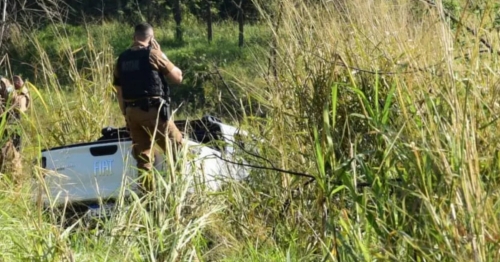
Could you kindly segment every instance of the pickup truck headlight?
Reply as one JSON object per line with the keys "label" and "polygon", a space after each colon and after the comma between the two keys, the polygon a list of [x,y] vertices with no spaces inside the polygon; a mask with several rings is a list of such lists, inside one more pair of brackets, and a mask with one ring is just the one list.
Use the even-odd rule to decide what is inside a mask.
{"label": "pickup truck headlight", "polygon": [[[36,171],[38,166],[39,166],[44,169],[45,169],[47,165],[47,161],[46,157],[42,157],[38,159],[35,159],[33,162],[33,167],[35,167],[36,168],[32,169],[32,175],[33,177],[37,177]],[[45,177],[44,173],[42,171],[42,177]]]}
{"label": "pickup truck headlight", "polygon": [[42,157],[40,163],[42,168],[46,168],[46,166],[47,162],[46,157]]}

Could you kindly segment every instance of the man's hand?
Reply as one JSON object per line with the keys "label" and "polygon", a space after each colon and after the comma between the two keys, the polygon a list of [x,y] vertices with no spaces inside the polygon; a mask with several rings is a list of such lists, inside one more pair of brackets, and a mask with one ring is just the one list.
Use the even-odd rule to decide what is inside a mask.
{"label": "man's hand", "polygon": [[159,50],[161,51],[161,48],[159,44],[156,40],[155,38],[152,38],[150,42],[151,44],[152,49]]}
{"label": "man's hand", "polygon": [[119,86],[115,85],[115,91],[118,101],[119,107],[122,113],[122,115],[126,115],[124,103],[122,95],[122,91],[121,86]]}

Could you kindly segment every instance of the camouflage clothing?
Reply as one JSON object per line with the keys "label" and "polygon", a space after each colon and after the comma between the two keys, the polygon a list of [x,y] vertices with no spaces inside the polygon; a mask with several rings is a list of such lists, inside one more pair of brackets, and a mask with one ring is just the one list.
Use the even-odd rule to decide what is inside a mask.
{"label": "camouflage clothing", "polygon": [[26,88],[22,87],[18,90],[16,90],[9,80],[3,76],[0,80],[0,113],[2,116],[2,122],[5,116],[6,121],[2,139],[0,143],[2,146],[0,150],[0,170],[2,173],[9,172],[15,175],[21,175],[22,170],[20,150],[21,152],[21,129],[20,122],[22,114],[27,110],[30,104],[30,97]]}

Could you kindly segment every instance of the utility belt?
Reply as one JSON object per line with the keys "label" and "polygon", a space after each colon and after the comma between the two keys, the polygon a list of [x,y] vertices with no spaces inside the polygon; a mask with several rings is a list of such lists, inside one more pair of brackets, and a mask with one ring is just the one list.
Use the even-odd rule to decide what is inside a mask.
{"label": "utility belt", "polygon": [[169,119],[170,115],[169,109],[170,109],[168,101],[160,97],[147,97],[145,98],[141,98],[131,101],[124,101],[124,104],[125,108],[132,107],[138,107],[142,110],[146,112],[148,112],[150,108],[159,108],[160,110],[160,116],[163,120],[167,121]]}
{"label": "utility belt", "polygon": [[160,106],[163,101],[167,102],[162,98],[160,97],[144,97],[146,98],[141,98],[131,101],[124,101],[125,108],[126,107],[139,107],[147,112],[149,108],[157,107]]}

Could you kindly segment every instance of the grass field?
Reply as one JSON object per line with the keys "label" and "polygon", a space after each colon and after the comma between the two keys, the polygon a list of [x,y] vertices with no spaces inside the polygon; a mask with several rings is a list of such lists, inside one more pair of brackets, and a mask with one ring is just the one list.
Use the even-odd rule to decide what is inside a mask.
{"label": "grass field", "polygon": [[[0,261],[34,260],[39,261],[138,261],[157,258],[167,261],[496,261],[500,259],[499,197],[500,159],[498,134],[499,42],[498,26],[499,6],[490,0],[475,4],[465,1],[436,1],[435,5],[407,0],[393,1],[323,1],[319,3],[285,0],[278,3],[272,17],[264,13],[262,23],[246,27],[247,47],[237,48],[237,27],[229,23],[216,25],[213,44],[205,43],[203,25],[189,21],[185,43],[173,43],[173,27],[158,28],[157,37],[168,56],[191,74],[186,85],[178,88],[188,93],[201,88],[204,101],[180,113],[179,117],[195,117],[208,112],[222,115],[224,120],[257,134],[263,142],[248,141],[246,145],[258,148],[263,158],[245,156],[252,164],[270,168],[254,170],[249,183],[229,185],[219,193],[201,192],[190,196],[183,190],[192,183],[189,174],[168,174],[166,179],[177,178],[159,194],[155,205],[163,210],[159,215],[148,214],[137,202],[102,225],[99,230],[90,231],[77,227],[67,231],[53,222],[50,214],[44,214],[31,202],[29,177],[17,178],[21,184],[2,178],[0,201],[0,226],[4,240],[0,242]],[[25,169],[31,171],[31,164],[40,148],[95,139],[103,126],[124,124],[112,92],[111,69],[115,56],[130,43],[123,27],[116,23],[67,29],[55,26],[40,32],[31,32],[10,55],[36,62],[37,71],[29,87],[35,103],[24,119],[25,141]],[[214,75],[215,63],[225,82]],[[237,100],[228,93],[227,88],[236,91]],[[63,31],[76,30],[80,33],[67,34]],[[18,71],[29,70],[19,65]]]}

